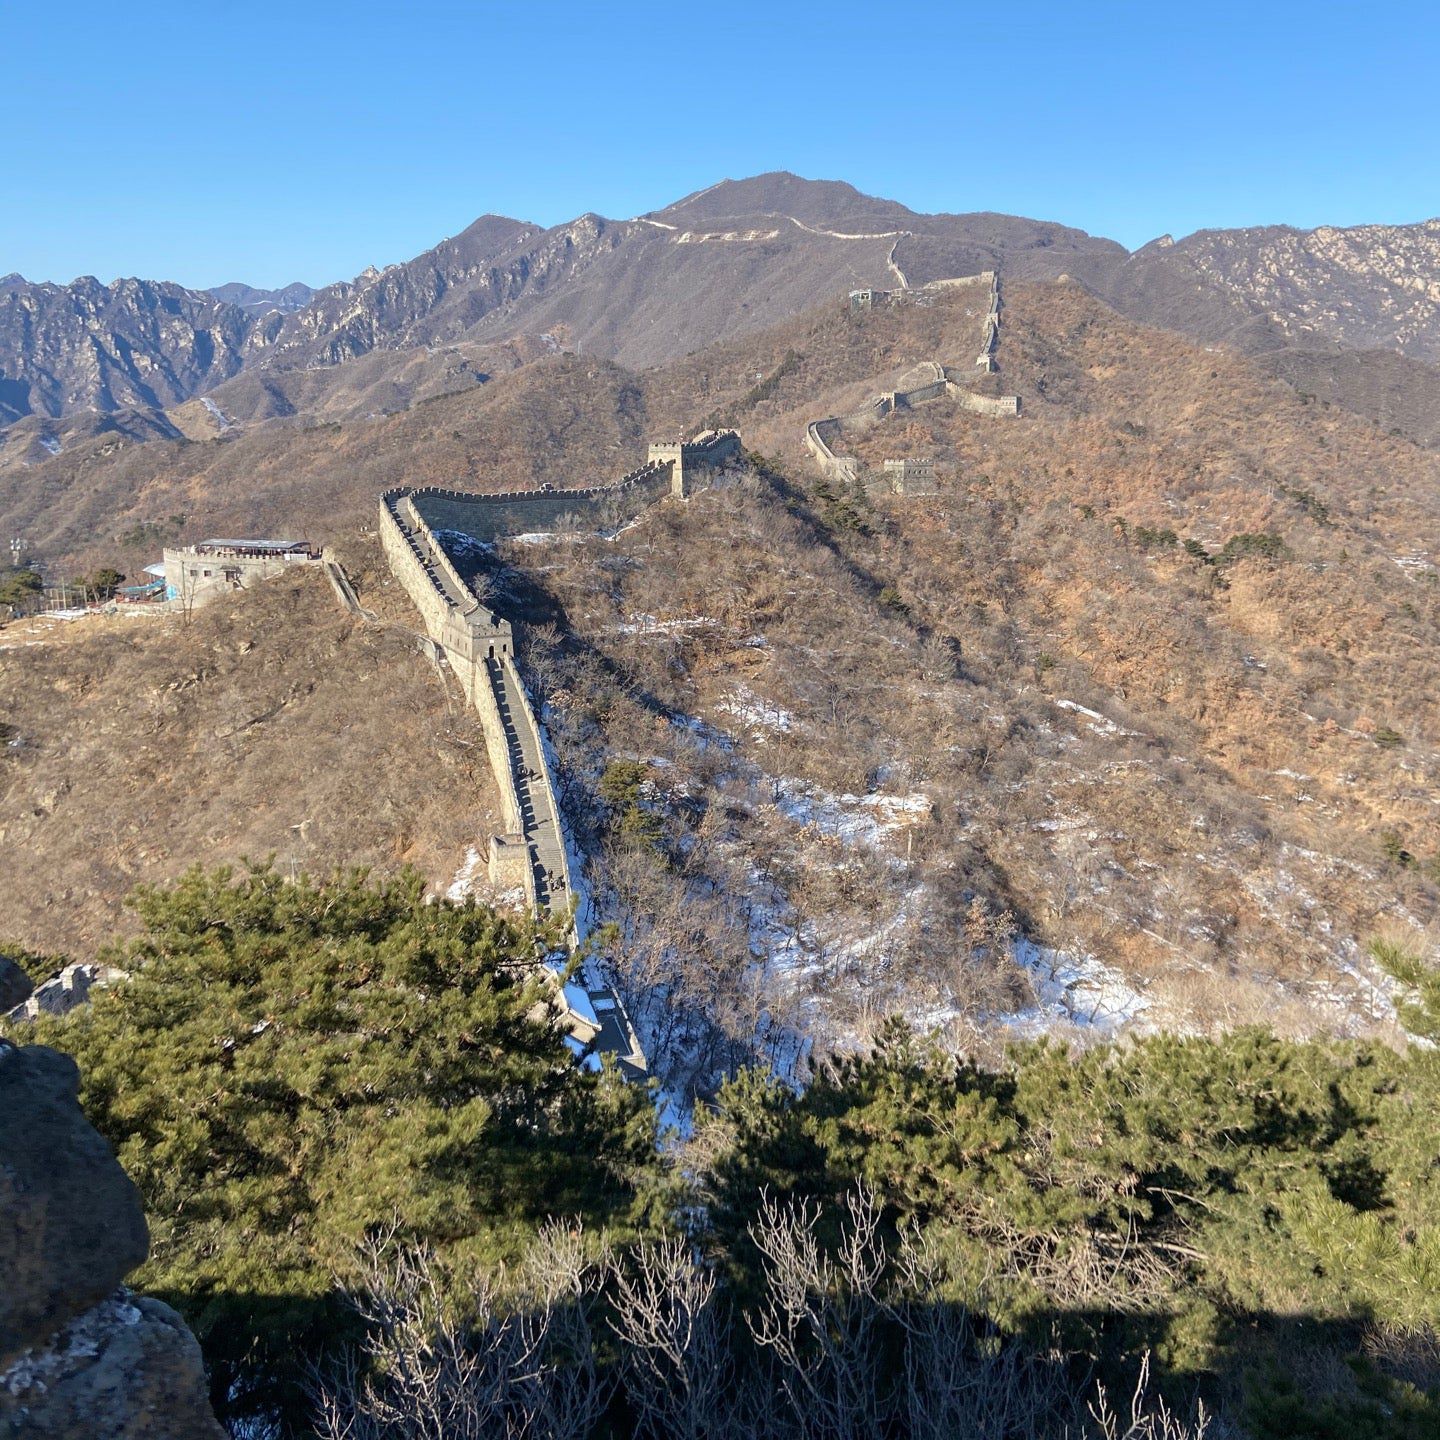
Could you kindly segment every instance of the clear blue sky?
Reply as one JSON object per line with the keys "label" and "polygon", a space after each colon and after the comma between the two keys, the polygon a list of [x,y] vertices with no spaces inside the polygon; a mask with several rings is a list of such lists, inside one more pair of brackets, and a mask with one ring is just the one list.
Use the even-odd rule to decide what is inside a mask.
{"label": "clear blue sky", "polygon": [[1130,245],[1207,226],[1414,221],[1440,212],[1440,7],[1435,4],[1187,3],[823,3],[447,3],[443,0],[138,3],[0,0],[4,60],[0,91],[0,271],[63,282],[83,273],[175,279],[187,284],[326,282],[414,255],[488,210],[549,224],[588,210],[623,218],[719,180],[778,168],[851,183],[923,210],[997,210],[1065,221]]}

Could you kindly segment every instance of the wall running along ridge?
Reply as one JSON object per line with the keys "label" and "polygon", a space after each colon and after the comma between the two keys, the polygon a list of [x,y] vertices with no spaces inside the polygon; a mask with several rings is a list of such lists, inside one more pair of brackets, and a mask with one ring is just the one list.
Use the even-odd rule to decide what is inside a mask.
{"label": "wall running along ridge", "polygon": [[[948,396],[964,411],[987,416],[1017,416],[1022,412],[1019,396],[991,397],[978,395],[966,388],[963,375],[956,369],[930,360],[915,368],[922,372],[922,383],[910,388],[883,393],[855,412],[811,422],[806,429],[804,443],[823,473],[831,479],[854,483],[862,477],[859,459],[836,451],[846,433],[867,429],[894,412]],[[999,331],[1000,292],[998,272],[988,271],[972,276],[936,281],[922,287],[897,291],[867,290],[851,292],[849,303],[854,311],[892,304],[923,303],[939,291],[985,284],[990,287],[989,308],[983,322],[982,347],[976,366],[991,374],[997,369],[994,357]]]}
{"label": "wall running along ridge", "polygon": [[[438,645],[479,717],[508,833],[490,838],[489,869],[492,884],[521,889],[528,905],[557,916],[568,914],[577,895],[545,738],[515,661],[513,624],[485,606],[454,565],[435,532],[452,529],[489,544],[501,538],[573,524],[593,528],[624,523],[667,495],[687,496],[697,474],[739,457],[741,437],[734,431],[708,431],[689,441],[652,444],[649,461],[613,485],[572,490],[515,491],[484,495],[436,487],[401,488],[384,492],[379,503],[379,535],[389,566],[421,613],[428,636]],[[629,1074],[644,1073],[646,1061],[622,1003],[607,986],[566,983],[557,996],[574,1047],[589,1059],[594,1053],[615,1053]],[[576,904],[569,921],[572,944],[584,942],[590,920],[582,905]]]}

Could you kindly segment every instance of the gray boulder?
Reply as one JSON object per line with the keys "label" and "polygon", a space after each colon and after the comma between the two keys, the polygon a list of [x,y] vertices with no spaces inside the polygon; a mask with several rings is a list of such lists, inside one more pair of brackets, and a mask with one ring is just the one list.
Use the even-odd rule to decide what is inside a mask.
{"label": "gray boulder", "polygon": [[23,1003],[31,994],[33,986],[26,972],[15,962],[4,955],[0,955],[0,1016]]}
{"label": "gray boulder", "polygon": [[79,1073],[72,1059],[48,1048],[3,1046],[0,1050],[0,1276],[0,1365],[15,1354],[45,1340],[58,1326],[109,1296],[148,1253],[148,1236],[140,1196],[102,1137],[89,1124],[78,1106]]}
{"label": "gray boulder", "polygon": [[0,1039],[0,1438],[14,1440],[223,1440],[224,1434],[209,1409],[205,1371],[198,1344],[175,1312],[159,1302],[130,1295],[119,1282],[147,1257],[148,1236],[139,1193],[77,1104],[79,1076],[73,1060],[44,1046],[16,1047]]}
{"label": "gray boulder", "polygon": [[9,1440],[207,1440],[223,1440],[224,1433],[209,1409],[205,1372],[199,1346],[178,1315],[160,1301],[133,1296],[123,1290],[64,1325],[46,1344],[29,1351],[0,1375],[0,1435]]}

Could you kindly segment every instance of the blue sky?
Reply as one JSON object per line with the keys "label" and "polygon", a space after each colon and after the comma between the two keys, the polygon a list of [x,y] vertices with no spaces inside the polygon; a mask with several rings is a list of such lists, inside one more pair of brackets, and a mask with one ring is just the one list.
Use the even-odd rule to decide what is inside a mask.
{"label": "blue sky", "polygon": [[53,280],[134,274],[191,284],[325,282],[414,255],[488,210],[552,224],[589,210],[623,218],[720,180],[777,168],[848,181],[921,210],[996,210],[1059,220],[1132,244],[1208,226],[1416,221],[1440,212],[1440,6],[1271,3],[913,4],[694,4],[446,3],[442,0],[141,3],[0,1],[5,56],[0,111],[7,160],[0,187],[0,271]]}

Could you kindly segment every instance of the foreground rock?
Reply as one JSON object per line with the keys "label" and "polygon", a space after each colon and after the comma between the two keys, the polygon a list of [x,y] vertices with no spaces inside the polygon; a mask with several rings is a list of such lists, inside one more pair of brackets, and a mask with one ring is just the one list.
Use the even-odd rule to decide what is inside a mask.
{"label": "foreground rock", "polygon": [[26,972],[15,962],[4,955],[0,955],[0,1012],[6,1012],[23,1003],[31,994],[33,987]]}
{"label": "foreground rock", "polygon": [[178,1314],[163,1303],[121,1291],[62,1326],[45,1344],[29,1350],[0,1374],[0,1435],[31,1440],[135,1440],[214,1440],[224,1434],[210,1412],[200,1347]]}
{"label": "foreground rock", "polygon": [[137,1440],[143,1436],[163,1440],[217,1439],[223,1434],[208,1408],[204,1370],[198,1345],[177,1314],[159,1302],[129,1295],[119,1282],[147,1256],[148,1235],[138,1193],[102,1139],[85,1120],[77,1102],[79,1075],[70,1059],[44,1047],[17,1048],[0,1040],[0,1286],[0,1435],[7,1440]]}

